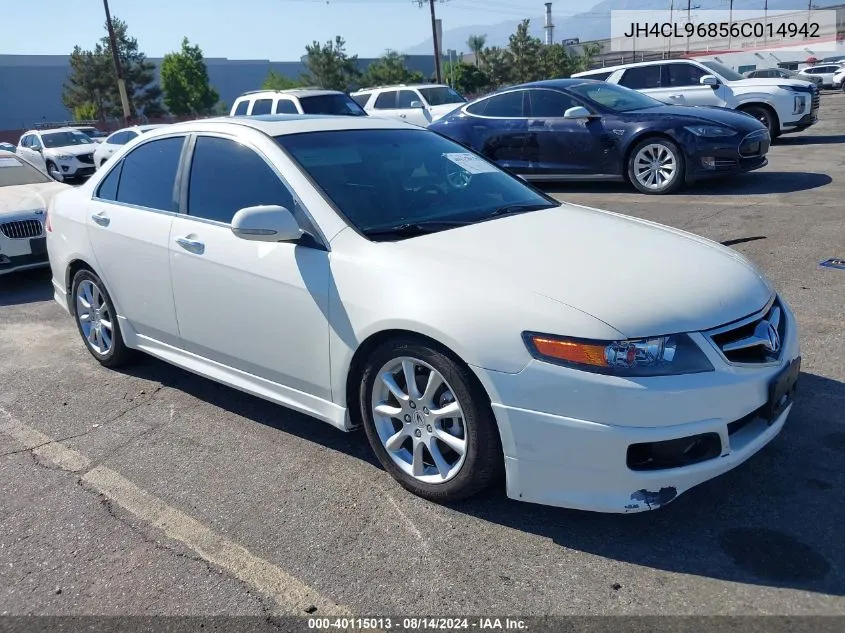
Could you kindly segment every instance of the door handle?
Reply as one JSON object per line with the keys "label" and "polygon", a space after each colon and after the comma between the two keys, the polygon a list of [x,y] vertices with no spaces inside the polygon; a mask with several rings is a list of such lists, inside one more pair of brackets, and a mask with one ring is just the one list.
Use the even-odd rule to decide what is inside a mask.
{"label": "door handle", "polygon": [[186,237],[178,237],[175,241],[183,248],[188,251],[197,254],[203,254],[205,246],[202,242],[195,240],[190,239]]}
{"label": "door handle", "polygon": [[103,212],[91,215],[93,221],[102,226],[109,226],[110,220]]}
{"label": "door handle", "polygon": [[675,99],[683,98],[681,97],[684,95],[678,94],[673,94],[675,95],[670,95],[670,98]]}

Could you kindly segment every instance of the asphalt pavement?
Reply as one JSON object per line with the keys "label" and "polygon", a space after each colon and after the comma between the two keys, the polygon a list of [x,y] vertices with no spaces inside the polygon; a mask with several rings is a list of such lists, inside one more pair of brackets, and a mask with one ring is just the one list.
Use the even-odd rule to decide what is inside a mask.
{"label": "asphalt pavement", "polygon": [[[845,92],[822,96],[821,121],[811,129],[775,142],[768,167],[743,176],[699,185],[673,196],[644,196],[621,184],[548,186],[558,198],[662,222],[726,243],[756,261],[795,308],[802,334],[803,368],[797,400],[784,432],[759,454],[734,471],[698,487],[658,511],[633,515],[606,515],[536,506],[506,499],[502,488],[451,507],[435,505],[405,493],[377,464],[362,433],[345,434],[316,421],[148,358],[119,373],[101,368],[84,349],[72,321],[53,301],[46,271],[0,278],[0,615],[267,615],[277,613],[382,615],[845,614],[845,329],[845,271],[819,267],[819,262],[845,253]],[[609,244],[607,265],[624,265],[625,244]]]}

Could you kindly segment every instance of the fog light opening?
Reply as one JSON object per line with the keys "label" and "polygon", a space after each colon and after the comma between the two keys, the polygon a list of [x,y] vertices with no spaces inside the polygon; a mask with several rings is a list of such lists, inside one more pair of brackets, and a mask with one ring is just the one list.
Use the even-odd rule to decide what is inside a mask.
{"label": "fog light opening", "polygon": [[701,161],[703,166],[709,169],[715,169],[716,165],[716,161],[715,157],[702,157]]}

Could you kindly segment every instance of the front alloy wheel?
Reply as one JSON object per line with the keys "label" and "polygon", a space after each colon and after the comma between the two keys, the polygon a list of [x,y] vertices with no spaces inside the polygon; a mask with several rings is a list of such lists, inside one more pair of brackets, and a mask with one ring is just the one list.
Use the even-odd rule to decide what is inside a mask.
{"label": "front alloy wheel", "polygon": [[639,191],[649,194],[665,194],[678,190],[683,183],[684,178],[683,169],[683,157],[678,147],[667,139],[651,139],[640,143],[632,152],[628,167],[628,173],[630,181]]}
{"label": "front alloy wheel", "polygon": [[382,465],[403,487],[420,496],[438,502],[449,502],[467,498],[489,486],[502,473],[503,457],[497,428],[489,402],[468,368],[449,355],[416,339],[403,337],[384,343],[373,352],[364,368],[359,399],[365,430],[371,446]]}

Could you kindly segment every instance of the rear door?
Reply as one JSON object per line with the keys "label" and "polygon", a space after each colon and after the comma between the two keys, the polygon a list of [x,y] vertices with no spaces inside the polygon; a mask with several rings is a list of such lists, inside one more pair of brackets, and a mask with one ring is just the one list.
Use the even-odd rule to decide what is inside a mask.
{"label": "rear door", "polygon": [[584,105],[566,93],[548,89],[530,89],[528,93],[529,102],[528,115],[529,146],[537,146],[536,162],[531,169],[531,174],[555,176],[568,175],[578,176],[607,174],[613,165],[618,164],[613,155],[617,143],[605,130],[602,118],[586,119],[564,119],[563,114],[570,108]]}
{"label": "rear door", "polygon": [[184,134],[151,140],[136,147],[112,166],[106,165],[109,172],[100,184],[88,209],[88,232],[95,257],[97,273],[104,281],[121,317],[125,318],[138,334],[172,345],[179,343],[169,264],[170,231],[176,208],[176,182],[185,139]]}
{"label": "rear door", "polygon": [[516,173],[527,174],[533,173],[539,163],[539,149],[536,138],[528,132],[528,91],[523,88],[498,94],[471,105],[465,110],[470,117],[468,134],[471,146],[504,168]]}

